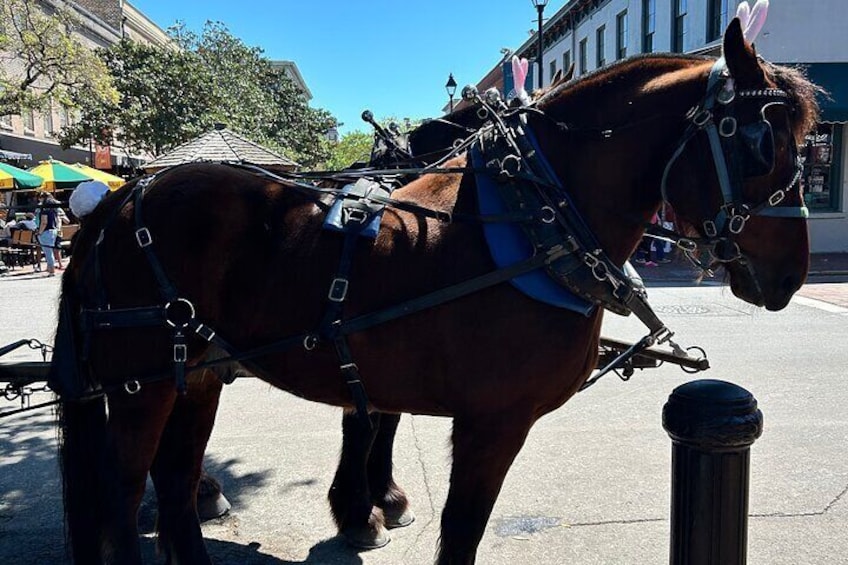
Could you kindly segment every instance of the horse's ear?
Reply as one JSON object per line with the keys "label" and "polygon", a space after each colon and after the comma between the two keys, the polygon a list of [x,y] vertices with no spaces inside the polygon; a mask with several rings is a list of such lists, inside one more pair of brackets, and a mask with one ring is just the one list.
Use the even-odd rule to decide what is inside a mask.
{"label": "horse's ear", "polygon": [[764,79],[764,72],[760,66],[754,48],[745,40],[739,18],[734,18],[727,27],[723,40],[723,55],[731,75],[736,82],[748,85],[760,85]]}
{"label": "horse's ear", "polygon": [[563,78],[564,82],[568,82],[569,81],[573,78],[574,74],[575,67],[574,63],[571,63],[567,71],[564,73]]}
{"label": "horse's ear", "polygon": [[562,74],[562,69],[558,69],[552,78],[550,84],[551,88],[552,88],[559,84],[562,80],[563,75]]}

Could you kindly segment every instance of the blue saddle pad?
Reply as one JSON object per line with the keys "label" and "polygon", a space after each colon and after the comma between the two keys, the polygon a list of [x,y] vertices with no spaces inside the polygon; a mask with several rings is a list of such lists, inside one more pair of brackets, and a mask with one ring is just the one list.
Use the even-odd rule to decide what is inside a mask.
{"label": "blue saddle pad", "polygon": [[[527,296],[544,303],[588,316],[594,311],[595,305],[575,295],[552,279],[543,267],[510,280],[511,284]],[[484,234],[493,260],[498,268],[506,267],[526,259],[533,255],[532,245],[521,227],[514,223],[492,223],[483,225]],[[508,213],[506,206],[499,194],[495,179],[486,174],[476,174],[476,182],[479,207],[481,215],[494,215]],[[471,158],[474,168],[483,168],[485,163],[478,147],[474,146],[471,151]]]}

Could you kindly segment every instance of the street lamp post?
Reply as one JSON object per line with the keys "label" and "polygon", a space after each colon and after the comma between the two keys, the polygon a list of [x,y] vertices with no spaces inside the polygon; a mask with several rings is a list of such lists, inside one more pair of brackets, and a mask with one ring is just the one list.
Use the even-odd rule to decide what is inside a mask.
{"label": "street lamp post", "polygon": [[449,109],[450,107],[450,113],[452,113],[454,108],[454,104],[453,100],[457,86],[457,84],[451,72],[447,82],[445,85],[446,90],[449,96],[450,102]]}
{"label": "street lamp post", "polygon": [[548,0],[532,0],[533,5],[535,6],[538,14],[538,36],[537,34],[538,52],[537,60],[538,66],[538,87],[540,90],[543,86],[543,13]]}

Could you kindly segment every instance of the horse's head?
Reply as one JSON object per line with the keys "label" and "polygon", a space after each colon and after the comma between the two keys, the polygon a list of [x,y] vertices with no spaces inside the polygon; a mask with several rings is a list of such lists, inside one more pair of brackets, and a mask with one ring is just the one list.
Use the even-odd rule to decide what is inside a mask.
{"label": "horse's head", "polygon": [[710,69],[706,94],[691,114],[688,128],[668,166],[663,181],[664,196],[675,209],[679,223],[693,235],[697,234],[708,243],[715,262],[725,265],[734,295],[746,301],[773,310],[781,310],[806,279],[809,261],[809,245],[805,209],[799,185],[800,172],[797,145],[815,122],[818,110],[815,100],[815,87],[796,71],[771,65],[758,58],[753,47],[745,39],[738,19],[733,19],[723,39],[723,66],[720,61]]}

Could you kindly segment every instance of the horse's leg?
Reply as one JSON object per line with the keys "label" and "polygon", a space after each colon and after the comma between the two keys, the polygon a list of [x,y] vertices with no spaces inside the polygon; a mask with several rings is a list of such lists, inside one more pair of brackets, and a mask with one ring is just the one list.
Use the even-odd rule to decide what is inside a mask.
{"label": "horse's leg", "polygon": [[98,564],[102,562],[101,550],[108,492],[118,490],[116,472],[106,454],[107,448],[106,434],[107,418],[106,405],[103,397],[87,401],[64,402],[59,411],[59,422],[62,440],[60,450],[66,520],[66,532],[71,548],[71,555],[74,563]]}
{"label": "horse's leg", "polygon": [[159,546],[164,553],[168,562],[200,564],[211,563],[205,548],[196,507],[196,496],[201,474],[203,455],[212,430],[222,387],[222,383],[210,372],[203,372],[198,379],[189,379],[187,393],[178,397],[162,435],[151,472],[157,495],[159,511],[158,516]]}
{"label": "horse's leg", "polygon": [[367,473],[369,455],[380,425],[380,413],[372,415],[372,429],[368,429],[356,414],[345,416],[342,423],[343,431],[343,445],[339,464],[328,496],[333,516],[341,534],[354,546],[365,549],[371,549],[384,546],[391,540],[385,528],[382,512],[372,504]]}
{"label": "horse's leg", "polygon": [[[370,453],[367,469],[370,493],[373,504],[383,511],[386,528],[395,528],[407,526],[414,521],[414,515],[408,508],[409,504],[406,494],[395,482],[393,476],[393,445],[396,433],[400,420],[401,414],[381,413],[379,423],[379,428]],[[349,414],[344,418],[355,418],[356,414]]]}
{"label": "horse's leg", "polygon": [[452,438],[453,444],[453,462],[448,496],[441,520],[441,540],[437,563],[441,565],[471,565],[475,562],[477,547],[482,537],[489,517],[509,468],[524,442],[533,420],[530,416],[505,413],[482,417],[454,418]]}
{"label": "horse's leg", "polygon": [[143,387],[135,396],[120,392],[109,396],[109,436],[110,450],[116,457],[120,488],[117,493],[109,493],[108,514],[104,529],[104,548],[108,562],[126,564],[142,563],[137,522],[137,513],[144,493],[147,476],[155,456],[158,443],[172,408],[176,395],[172,383],[162,383]]}

